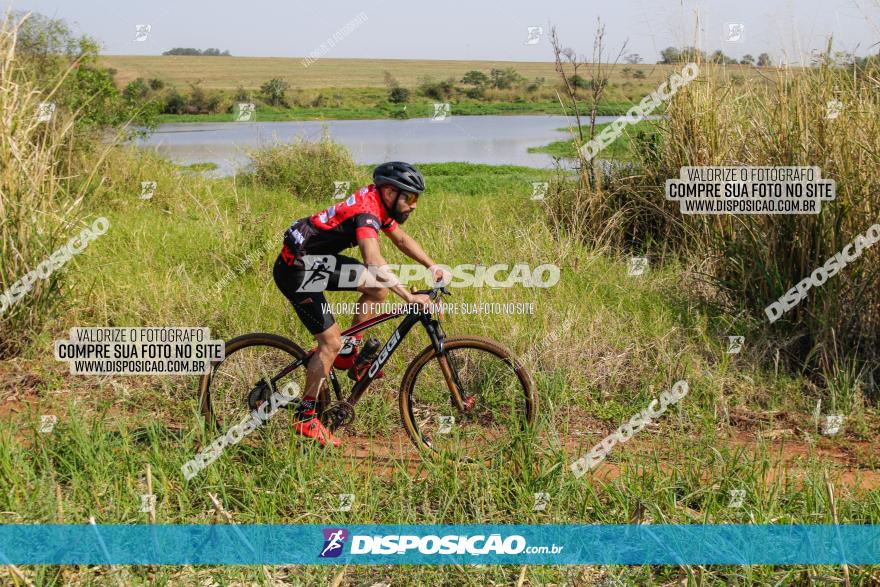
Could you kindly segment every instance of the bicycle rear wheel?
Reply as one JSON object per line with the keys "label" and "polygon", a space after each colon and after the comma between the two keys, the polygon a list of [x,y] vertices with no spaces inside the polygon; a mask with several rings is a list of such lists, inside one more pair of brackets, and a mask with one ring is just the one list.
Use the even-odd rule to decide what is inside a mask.
{"label": "bicycle rear wheel", "polygon": [[[263,403],[269,402],[272,393],[284,389],[287,394],[300,396],[305,386],[305,366],[301,365],[271,385],[271,381],[289,364],[306,357],[305,351],[293,342],[283,337],[265,333],[254,333],[240,336],[226,342],[224,360],[213,363],[210,373],[203,375],[199,382],[200,410],[208,425],[217,433],[225,433],[235,425],[249,418],[251,413]],[[289,413],[282,409],[260,427],[262,434],[281,441],[289,434]],[[292,382],[298,386],[292,390],[284,387]]]}
{"label": "bicycle rear wheel", "polygon": [[[449,459],[473,462],[488,460],[527,437],[537,413],[537,399],[531,377],[510,351],[495,341],[479,337],[454,337],[445,340],[443,354],[438,354],[432,346],[427,347],[412,361],[403,377],[399,399],[402,420],[409,436],[416,446]],[[452,386],[472,407],[460,411],[453,399]]]}

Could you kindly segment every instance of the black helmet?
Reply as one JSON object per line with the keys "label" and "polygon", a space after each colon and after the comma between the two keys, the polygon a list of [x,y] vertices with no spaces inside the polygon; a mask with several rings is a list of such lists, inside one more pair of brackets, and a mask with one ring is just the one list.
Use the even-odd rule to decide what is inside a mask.
{"label": "black helmet", "polygon": [[377,166],[373,173],[374,184],[378,187],[384,185],[389,184],[393,185],[399,189],[407,192],[422,193],[425,189],[424,179],[420,172],[410,164],[403,162],[388,162]]}

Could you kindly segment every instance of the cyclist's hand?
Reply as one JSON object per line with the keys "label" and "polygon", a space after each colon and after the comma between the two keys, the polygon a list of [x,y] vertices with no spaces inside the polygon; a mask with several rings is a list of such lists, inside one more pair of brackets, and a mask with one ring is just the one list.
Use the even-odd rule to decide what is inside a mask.
{"label": "cyclist's hand", "polygon": [[432,302],[429,296],[424,294],[410,294],[407,303],[420,305],[422,309],[426,311],[430,309]]}
{"label": "cyclist's hand", "polygon": [[432,287],[438,287],[448,285],[452,280],[452,273],[439,264],[434,264],[429,269],[433,282],[431,283]]}

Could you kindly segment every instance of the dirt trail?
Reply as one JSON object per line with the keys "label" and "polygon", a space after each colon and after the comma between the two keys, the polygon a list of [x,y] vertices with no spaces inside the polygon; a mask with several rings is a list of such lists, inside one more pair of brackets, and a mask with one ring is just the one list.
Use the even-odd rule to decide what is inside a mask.
{"label": "dirt trail", "polygon": [[[830,473],[835,482],[851,488],[874,489],[880,487],[880,438],[864,441],[845,429],[842,435],[831,439],[810,433],[799,427],[807,420],[801,415],[778,412],[757,413],[733,409],[729,415],[730,426],[719,425],[719,433],[728,435],[718,441],[728,446],[741,448],[749,455],[764,451],[772,459],[766,482],[770,483],[783,476],[797,480],[805,475],[809,460],[818,459],[830,464]],[[26,414],[53,413],[62,419],[70,397],[106,392],[97,381],[73,381],[62,366],[47,371],[29,360],[0,361],[0,421],[19,421],[21,427],[15,436],[27,444],[29,434],[22,434],[28,425],[21,420]],[[348,433],[345,428],[338,434],[344,443],[340,459],[347,468],[388,477],[404,469],[410,474],[427,475],[420,454],[396,420],[389,422],[389,435],[372,437]],[[562,441],[564,450],[573,462],[612,431],[610,425],[576,409],[570,409],[563,417],[569,431]],[[624,445],[617,444],[614,453],[649,453],[661,439],[650,431],[650,426]],[[605,461],[589,476],[592,481],[613,480],[621,474],[620,466]],[[59,376],[72,387],[47,390],[47,380]],[[546,446],[559,446],[559,441],[547,438],[542,442]],[[72,388],[78,384],[85,386],[80,391]],[[131,413],[131,419],[138,419],[138,414]],[[172,428],[179,428],[179,424],[168,424]],[[664,468],[675,466],[669,462]]]}

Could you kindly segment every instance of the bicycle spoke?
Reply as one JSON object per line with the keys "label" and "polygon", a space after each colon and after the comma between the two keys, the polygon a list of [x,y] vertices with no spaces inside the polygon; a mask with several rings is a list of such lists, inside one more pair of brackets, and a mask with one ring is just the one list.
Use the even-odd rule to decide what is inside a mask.
{"label": "bicycle spoke", "polygon": [[471,410],[462,411],[453,405],[452,397],[438,358],[432,358],[419,372],[414,383],[411,406],[414,424],[419,434],[432,449],[457,459],[476,460],[487,458],[507,447],[521,435],[526,417],[526,395],[522,384],[512,366],[503,359],[483,349],[474,346],[448,350],[449,367],[455,372],[463,399],[472,398],[473,406]]}

